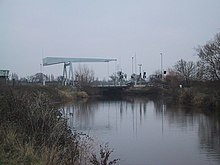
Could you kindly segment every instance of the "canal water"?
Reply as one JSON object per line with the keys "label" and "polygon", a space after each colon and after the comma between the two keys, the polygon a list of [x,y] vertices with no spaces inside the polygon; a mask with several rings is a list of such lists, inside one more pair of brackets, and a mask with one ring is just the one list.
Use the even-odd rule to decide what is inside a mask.
{"label": "canal water", "polygon": [[65,105],[62,110],[63,114],[68,118],[68,123],[71,128],[87,134],[94,138],[98,145],[108,142],[110,148],[114,149],[112,157],[115,158],[121,158],[118,164],[125,165],[220,165],[220,120],[214,115],[207,115],[192,109],[179,107],[167,104],[162,100],[153,101],[146,98],[128,98],[124,99],[109,99],[89,100]]}

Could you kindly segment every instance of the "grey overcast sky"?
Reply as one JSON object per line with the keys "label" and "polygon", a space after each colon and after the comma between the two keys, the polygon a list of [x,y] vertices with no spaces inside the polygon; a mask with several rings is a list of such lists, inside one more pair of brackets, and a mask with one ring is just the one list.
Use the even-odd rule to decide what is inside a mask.
{"label": "grey overcast sky", "polygon": [[[16,73],[21,77],[35,74],[40,71],[40,65],[42,58],[47,56],[62,57],[85,57],[108,58],[117,58],[118,62],[109,63],[109,74],[113,73],[116,69],[121,69],[129,75],[131,74],[132,58],[136,54],[136,64],[142,64],[142,70],[147,71],[148,75],[160,69],[160,53],[163,53],[164,61],[163,65],[165,69],[174,65],[180,59],[197,61],[197,58],[195,49],[198,45],[202,45],[213,38],[216,33],[220,31],[220,0],[0,0],[0,69],[8,69],[12,72]],[[104,78],[108,76],[108,67],[106,63],[84,63],[94,70],[96,77]],[[62,74],[62,65],[43,67],[44,72],[48,74],[52,73],[56,76]]]}

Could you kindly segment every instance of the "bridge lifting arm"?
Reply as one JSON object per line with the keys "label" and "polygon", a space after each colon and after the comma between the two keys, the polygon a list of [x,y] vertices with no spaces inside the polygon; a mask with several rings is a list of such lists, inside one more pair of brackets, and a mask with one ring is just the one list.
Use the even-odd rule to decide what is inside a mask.
{"label": "bridge lifting arm", "polygon": [[108,59],[92,58],[70,58],[54,57],[47,57],[43,59],[43,66],[45,66],[59,64],[63,63],[64,64],[63,75],[63,84],[66,85],[68,79],[67,72],[67,68],[65,67],[69,66],[69,80],[72,80],[73,82],[73,70],[72,63],[85,62],[103,62],[118,61],[115,59]]}
{"label": "bridge lifting arm", "polygon": [[43,59],[43,66],[45,66],[57,64],[63,63],[74,62],[103,62],[118,61],[115,59],[108,59],[92,58],[68,58],[52,57],[47,57]]}

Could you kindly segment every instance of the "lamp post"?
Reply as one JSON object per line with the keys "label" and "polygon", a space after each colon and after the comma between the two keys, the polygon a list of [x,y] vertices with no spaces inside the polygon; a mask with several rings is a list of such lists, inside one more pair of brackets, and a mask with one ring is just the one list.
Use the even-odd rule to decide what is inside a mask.
{"label": "lamp post", "polygon": [[42,68],[42,64],[40,64],[40,77],[42,85],[43,85],[43,77]]}
{"label": "lamp post", "polygon": [[142,64],[138,64],[140,73],[141,76],[141,70]]}
{"label": "lamp post", "polygon": [[44,65],[40,64],[40,68],[41,80],[43,82],[41,82],[44,87],[45,85],[45,81],[43,71],[43,66]]}
{"label": "lamp post", "polygon": [[140,86],[141,84],[141,70],[142,64],[138,64],[140,73],[139,77],[140,75]]}
{"label": "lamp post", "polygon": [[163,79],[163,55],[164,54],[160,53],[161,57],[161,79]]}
{"label": "lamp post", "polygon": [[132,73],[130,74],[133,74],[133,63],[134,57],[132,57]]}

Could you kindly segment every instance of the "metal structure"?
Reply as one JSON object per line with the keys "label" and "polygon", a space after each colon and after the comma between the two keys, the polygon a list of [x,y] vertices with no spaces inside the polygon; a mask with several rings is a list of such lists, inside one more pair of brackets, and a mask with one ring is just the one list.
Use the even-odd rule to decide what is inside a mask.
{"label": "metal structure", "polygon": [[0,70],[0,86],[2,86],[6,85],[8,80],[9,74],[9,70]]}
{"label": "metal structure", "polygon": [[[108,59],[92,58],[70,58],[54,57],[47,57],[43,59],[43,66],[53,65],[58,64],[62,64],[62,63],[64,64],[63,73],[63,81],[64,85],[66,85],[68,81],[69,80],[73,82],[74,82],[73,79],[73,70],[72,63],[87,62],[103,62],[118,61],[115,59]],[[67,73],[67,66],[69,66],[69,76]]]}

